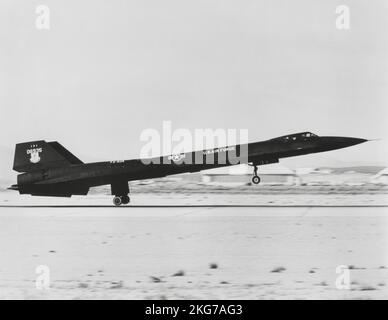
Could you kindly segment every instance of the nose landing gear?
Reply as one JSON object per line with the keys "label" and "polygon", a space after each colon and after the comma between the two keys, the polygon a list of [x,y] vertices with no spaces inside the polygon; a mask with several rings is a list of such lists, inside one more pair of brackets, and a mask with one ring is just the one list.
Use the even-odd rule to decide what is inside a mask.
{"label": "nose landing gear", "polygon": [[252,178],[252,183],[257,184],[259,184],[261,180],[259,176],[257,174],[257,167],[258,166],[254,165],[254,176]]}

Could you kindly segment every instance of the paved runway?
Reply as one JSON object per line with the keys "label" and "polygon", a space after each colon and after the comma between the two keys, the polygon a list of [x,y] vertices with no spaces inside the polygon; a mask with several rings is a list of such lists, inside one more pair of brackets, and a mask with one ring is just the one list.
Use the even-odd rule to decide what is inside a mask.
{"label": "paved runway", "polygon": [[[387,282],[388,278],[388,208],[378,207],[337,207],[327,208],[297,207],[293,208],[249,207],[169,207],[159,208],[131,207],[119,209],[108,207],[81,208],[77,207],[27,207],[0,207],[0,298],[77,299],[82,298],[133,299],[186,298],[265,299],[356,298],[388,298]],[[340,290],[335,287],[337,265],[350,265],[350,290]],[[50,288],[41,290],[36,289],[36,268],[41,265],[49,267]]]}

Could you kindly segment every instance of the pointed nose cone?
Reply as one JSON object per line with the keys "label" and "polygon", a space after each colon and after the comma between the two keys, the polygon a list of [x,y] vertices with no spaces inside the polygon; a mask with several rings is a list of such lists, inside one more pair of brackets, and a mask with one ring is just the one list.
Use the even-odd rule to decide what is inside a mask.
{"label": "pointed nose cone", "polygon": [[321,140],[321,145],[323,149],[328,150],[333,150],[352,146],[363,143],[369,140],[365,139],[349,137],[322,137]]}
{"label": "pointed nose cone", "polygon": [[365,139],[359,138],[345,137],[344,137],[342,143],[346,145],[347,146],[351,146],[363,143],[369,140]]}

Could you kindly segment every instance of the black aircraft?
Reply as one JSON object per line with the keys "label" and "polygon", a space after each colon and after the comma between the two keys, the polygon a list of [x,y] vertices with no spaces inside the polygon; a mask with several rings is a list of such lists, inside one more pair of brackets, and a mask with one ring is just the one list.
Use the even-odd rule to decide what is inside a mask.
{"label": "black aircraft", "polygon": [[12,185],[9,189],[18,190],[20,194],[30,194],[36,196],[47,196],[70,197],[74,195],[87,195],[90,187],[111,184],[111,193],[114,197],[113,202],[116,206],[130,203],[128,181],[163,177],[170,175],[188,172],[196,172],[208,169],[245,163],[253,165],[253,174],[252,183],[257,184],[261,182],[257,172],[257,165],[276,163],[282,158],[333,150],[347,147],[363,143],[366,139],[343,137],[320,137],[310,132],[305,132],[278,137],[265,141],[171,155],[153,158],[91,163],[84,163],[60,144],[55,142],[38,141],[16,144],[13,170],[22,173],[17,176],[17,185]]}

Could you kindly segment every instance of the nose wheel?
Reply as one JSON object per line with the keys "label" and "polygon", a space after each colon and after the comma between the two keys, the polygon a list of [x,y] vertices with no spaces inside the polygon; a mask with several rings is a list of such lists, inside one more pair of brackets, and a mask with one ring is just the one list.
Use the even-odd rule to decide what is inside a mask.
{"label": "nose wheel", "polygon": [[259,176],[257,174],[257,170],[258,170],[256,165],[254,165],[254,176],[252,178],[252,183],[257,184],[259,184],[261,180]]}
{"label": "nose wheel", "polygon": [[113,199],[113,203],[115,206],[119,206],[123,204],[124,204],[124,205],[129,203],[130,201],[130,199],[128,195],[123,195],[125,196],[115,196]]}
{"label": "nose wheel", "polygon": [[259,176],[253,176],[252,178],[252,182],[255,184],[259,184],[261,180]]}

